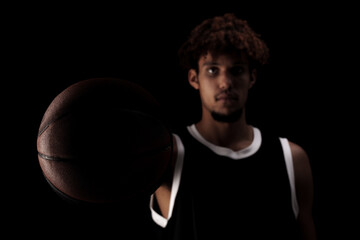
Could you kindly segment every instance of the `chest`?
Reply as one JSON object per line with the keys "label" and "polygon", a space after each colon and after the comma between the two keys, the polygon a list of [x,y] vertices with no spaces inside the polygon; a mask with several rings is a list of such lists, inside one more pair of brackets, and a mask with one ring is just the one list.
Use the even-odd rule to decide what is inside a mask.
{"label": "chest", "polygon": [[197,239],[209,239],[213,238],[224,239],[234,239],[234,236],[253,236],[253,239],[266,239],[270,236],[279,239],[294,239],[292,235],[296,233],[296,220],[291,208],[291,190],[282,148],[279,141],[273,141],[263,140],[259,149],[249,156],[239,159],[235,159],[217,154],[206,146],[194,140],[184,138],[184,146],[185,150],[179,190],[175,207],[175,216],[172,222],[176,229],[181,229],[176,234],[185,234],[187,239],[192,239],[187,236],[197,236]]}
{"label": "chest", "polygon": [[244,213],[250,211],[249,215],[256,213],[265,213],[272,214],[276,212],[290,207],[291,199],[291,192],[286,167],[283,156],[281,146],[274,143],[269,142],[258,150],[255,154],[243,159],[232,159],[225,156],[221,156],[200,144],[193,142],[187,148],[185,152],[183,173],[182,177],[185,188],[197,204],[199,209],[203,209],[204,212],[208,212],[209,208],[218,209],[222,212],[238,212]]}

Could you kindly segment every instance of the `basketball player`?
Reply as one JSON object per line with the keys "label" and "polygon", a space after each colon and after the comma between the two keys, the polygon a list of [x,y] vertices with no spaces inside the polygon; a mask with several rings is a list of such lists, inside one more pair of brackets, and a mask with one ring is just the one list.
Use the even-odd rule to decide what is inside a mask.
{"label": "basketball player", "polygon": [[178,239],[186,240],[199,239],[316,239],[312,213],[313,185],[309,160],[305,151],[298,145],[289,141],[285,138],[279,138],[248,124],[246,120],[245,109],[249,89],[255,84],[259,67],[268,61],[268,49],[266,45],[245,21],[238,19],[232,14],[225,14],[224,16],[206,20],[193,30],[188,40],[184,43],[179,52],[182,63],[188,70],[188,81],[193,88],[199,91],[202,107],[202,115],[201,120],[174,135],[175,149],[175,160],[171,176],[157,190],[151,197],[150,203],[152,218],[159,233],[159,238],[171,240]]}

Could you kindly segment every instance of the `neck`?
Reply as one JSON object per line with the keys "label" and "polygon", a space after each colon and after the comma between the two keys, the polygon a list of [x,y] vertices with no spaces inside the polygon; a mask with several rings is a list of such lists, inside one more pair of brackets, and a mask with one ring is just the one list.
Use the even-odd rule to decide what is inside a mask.
{"label": "neck", "polygon": [[245,110],[237,121],[229,123],[227,122],[221,122],[214,120],[210,113],[207,111],[203,111],[202,117],[201,121],[196,124],[196,128],[203,137],[210,142],[216,145],[229,148],[235,150],[239,150],[248,146],[252,143],[253,137],[253,131],[251,126],[246,123]]}

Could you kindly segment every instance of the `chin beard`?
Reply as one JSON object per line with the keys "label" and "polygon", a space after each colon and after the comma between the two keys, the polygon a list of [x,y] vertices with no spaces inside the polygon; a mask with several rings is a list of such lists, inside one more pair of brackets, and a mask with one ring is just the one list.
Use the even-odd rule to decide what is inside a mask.
{"label": "chin beard", "polygon": [[241,108],[231,113],[227,114],[218,113],[213,111],[212,110],[211,115],[215,121],[230,123],[238,121],[242,115],[243,111],[243,109]]}

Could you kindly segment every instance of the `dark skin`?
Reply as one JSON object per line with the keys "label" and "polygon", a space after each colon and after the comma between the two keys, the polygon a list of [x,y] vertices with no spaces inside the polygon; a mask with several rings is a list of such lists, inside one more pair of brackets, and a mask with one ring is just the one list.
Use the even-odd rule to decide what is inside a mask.
{"label": "dark skin", "polygon": [[[253,132],[251,126],[247,124],[245,114],[245,107],[249,91],[256,82],[256,69],[250,70],[248,61],[246,55],[230,54],[219,54],[216,56],[209,54],[201,57],[198,62],[198,72],[194,69],[189,70],[188,75],[189,84],[195,89],[199,91],[202,105],[202,118],[196,125],[197,129],[202,136],[211,143],[237,151],[248,147],[253,141]],[[302,235],[302,239],[311,240],[317,239],[312,215],[313,195],[313,182],[309,159],[305,151],[297,144],[290,142],[290,147],[293,159],[297,200],[299,205],[299,214],[297,219]],[[159,187],[155,193],[156,198],[162,215],[166,218],[168,217],[172,178],[171,177]],[[217,115],[226,116],[231,114],[242,109],[242,113],[239,119],[233,122],[221,122],[212,117],[215,112]],[[177,151],[175,146],[174,159],[176,159]]]}

